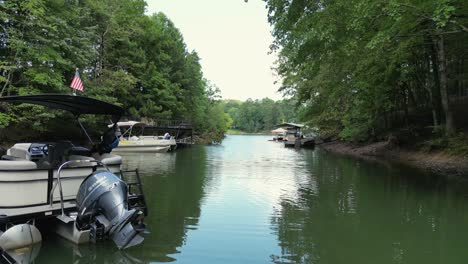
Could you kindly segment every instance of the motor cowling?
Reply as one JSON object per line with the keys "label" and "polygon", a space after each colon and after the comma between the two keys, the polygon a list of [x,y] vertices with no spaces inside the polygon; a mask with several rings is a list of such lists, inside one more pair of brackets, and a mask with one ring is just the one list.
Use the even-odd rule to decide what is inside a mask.
{"label": "motor cowling", "polygon": [[143,238],[137,234],[141,233],[133,227],[140,224],[142,212],[133,209],[129,210],[127,199],[127,184],[114,174],[108,171],[96,171],[87,177],[82,183],[78,191],[77,200],[78,215],[76,221],[76,225],[79,230],[94,229],[98,226],[100,226],[103,234],[113,239],[119,249],[124,249],[142,242]]}

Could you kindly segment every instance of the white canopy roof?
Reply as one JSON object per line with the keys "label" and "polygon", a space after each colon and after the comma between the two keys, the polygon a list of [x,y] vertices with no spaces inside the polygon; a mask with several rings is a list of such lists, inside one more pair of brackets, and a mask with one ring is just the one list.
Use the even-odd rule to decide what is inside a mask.
{"label": "white canopy roof", "polygon": [[[117,122],[117,125],[120,127],[130,127],[134,126],[138,124],[143,126],[146,125],[145,123],[136,121],[126,121],[124,122]],[[109,128],[113,126],[115,124],[111,124],[107,126],[109,127]]]}
{"label": "white canopy roof", "polygon": [[278,128],[273,130],[272,129],[271,133],[278,134],[284,133],[288,130],[282,128]]}
{"label": "white canopy roof", "polygon": [[303,124],[289,123],[283,123],[275,126],[278,127],[293,128],[301,128],[305,126]]}

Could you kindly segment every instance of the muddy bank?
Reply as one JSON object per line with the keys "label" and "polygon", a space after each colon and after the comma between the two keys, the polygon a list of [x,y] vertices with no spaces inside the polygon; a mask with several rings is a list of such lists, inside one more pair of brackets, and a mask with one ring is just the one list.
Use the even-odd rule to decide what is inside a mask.
{"label": "muddy bank", "polygon": [[404,163],[414,167],[449,176],[459,176],[468,177],[468,157],[453,156],[442,152],[425,152],[405,149],[388,141],[368,144],[358,144],[336,141],[318,145],[324,150],[336,153],[349,155],[361,158],[372,159],[383,159],[391,161]]}

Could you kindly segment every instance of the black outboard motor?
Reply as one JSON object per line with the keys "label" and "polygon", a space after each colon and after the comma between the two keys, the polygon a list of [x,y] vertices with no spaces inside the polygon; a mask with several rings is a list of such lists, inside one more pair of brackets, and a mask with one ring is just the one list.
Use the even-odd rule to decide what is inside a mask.
{"label": "black outboard motor", "polygon": [[119,177],[108,171],[96,171],[90,175],[84,180],[79,188],[76,201],[77,201],[78,214],[76,222],[77,228],[81,230],[91,229],[91,236],[94,241],[108,236],[111,237],[119,249],[124,249],[141,243],[144,239],[139,234],[142,230],[136,230],[134,226],[141,225],[143,213],[134,209],[128,210],[127,195],[127,185]]}

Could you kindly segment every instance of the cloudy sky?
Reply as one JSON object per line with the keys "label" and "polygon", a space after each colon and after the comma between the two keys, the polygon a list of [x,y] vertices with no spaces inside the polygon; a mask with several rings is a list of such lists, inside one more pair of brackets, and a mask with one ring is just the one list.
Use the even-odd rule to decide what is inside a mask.
{"label": "cloudy sky", "polygon": [[242,0],[147,0],[148,5],[147,12],[150,14],[161,11],[167,15],[181,31],[189,50],[196,50],[201,58],[201,62],[205,77],[214,83],[220,88],[222,97],[226,99],[239,99],[244,100],[248,98],[257,99],[268,97],[274,99],[281,99],[281,95],[276,92],[279,85],[273,83],[278,79],[271,68],[274,67],[275,55],[268,55],[269,47],[273,39],[270,33],[271,28],[267,21],[267,12],[264,1],[258,0],[251,0],[247,3]]}

